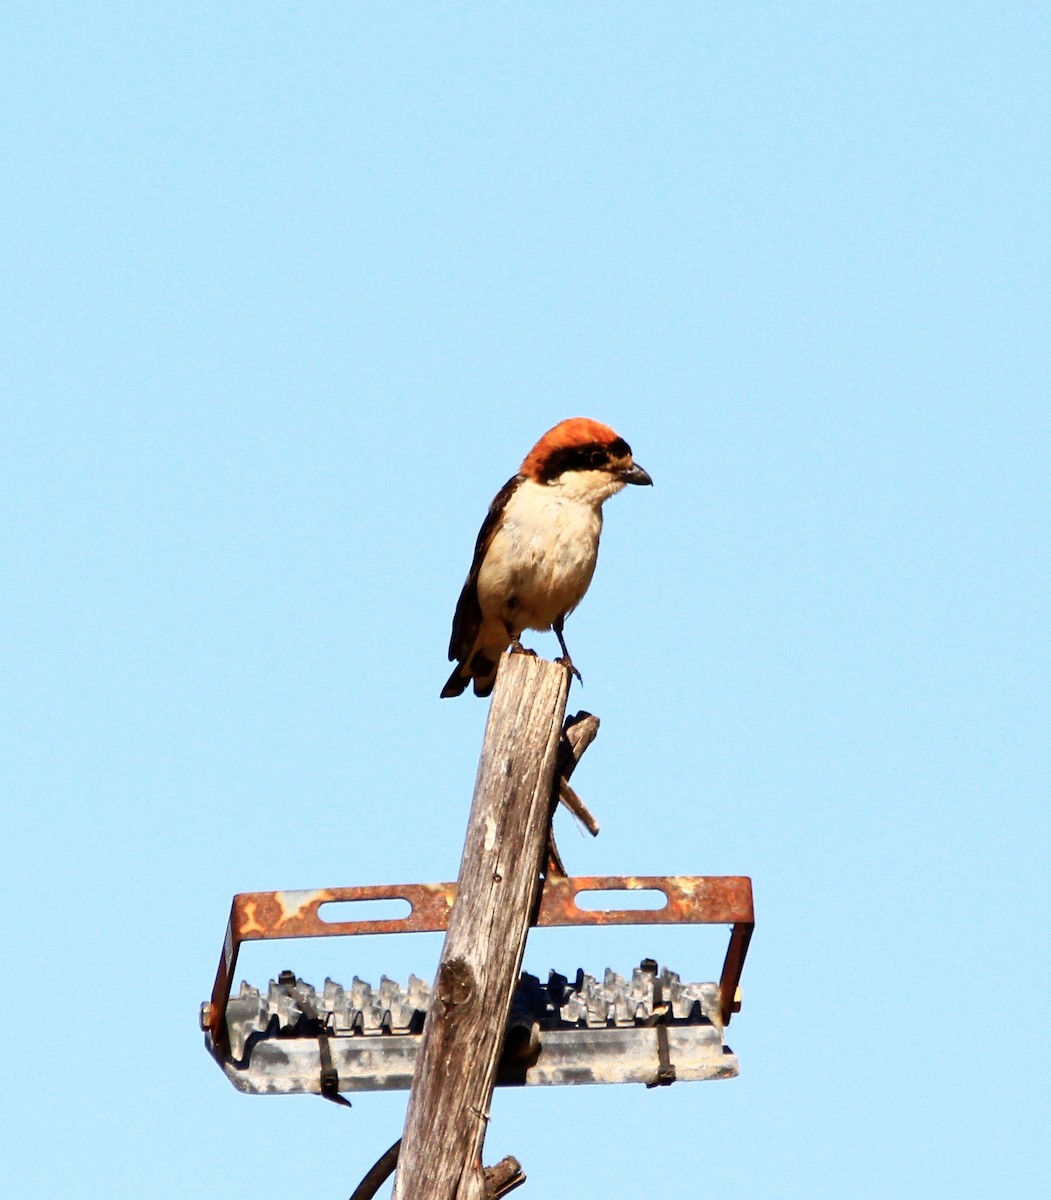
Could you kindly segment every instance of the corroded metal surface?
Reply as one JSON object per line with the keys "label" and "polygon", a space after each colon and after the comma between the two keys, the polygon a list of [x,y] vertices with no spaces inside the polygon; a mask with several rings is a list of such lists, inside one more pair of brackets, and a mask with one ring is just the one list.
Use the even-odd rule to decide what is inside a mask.
{"label": "corroded metal surface", "polygon": [[[274,938],[440,931],[446,929],[457,886],[451,883],[431,884],[378,885],[310,890],[244,893],[234,897],[231,921],[239,941]],[[324,919],[319,911],[324,904],[339,902],[364,902],[382,900],[405,900],[412,910],[405,917],[376,920],[337,921]]]}
{"label": "corroded metal surface", "polygon": [[[747,877],[698,877],[596,876],[592,877],[552,878],[545,882],[536,925],[541,926],[641,924],[732,924],[753,921],[751,882]],[[580,908],[576,897],[594,891],[623,891],[627,893],[641,890],[663,892],[666,905],[658,909],[643,909],[630,907],[630,896],[626,896],[624,908],[593,911]]]}
{"label": "corroded metal surface", "polygon": [[[377,885],[311,890],[243,893],[234,897],[222,953],[210,1001],[202,1009],[202,1022],[219,1054],[228,1050],[226,1011],[240,944],[246,941],[284,938],[445,931],[456,894],[456,883],[429,884]],[[747,877],[661,876],[594,876],[569,878],[553,877],[545,881],[535,922],[536,926],[599,926],[637,924],[730,924],[732,931],[719,985],[724,1025],[739,1008],[738,986],[754,922],[751,882]],[[403,900],[411,906],[408,916],[381,920],[329,921],[320,915],[321,907],[329,902]],[[625,907],[593,911],[579,908],[577,897],[592,891],[641,891],[657,891],[665,895],[665,905],[658,909],[631,908],[626,898]]]}

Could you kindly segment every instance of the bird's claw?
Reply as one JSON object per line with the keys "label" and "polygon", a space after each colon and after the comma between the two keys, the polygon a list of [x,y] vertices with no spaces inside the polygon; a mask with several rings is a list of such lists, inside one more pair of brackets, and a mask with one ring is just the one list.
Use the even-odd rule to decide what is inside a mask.
{"label": "bird's claw", "polygon": [[532,649],[524,647],[521,642],[516,639],[510,643],[509,649],[509,653],[514,654],[523,654],[532,657],[537,657],[537,652]]}
{"label": "bird's claw", "polygon": [[557,663],[567,669],[572,675],[576,677],[577,681],[581,684],[583,683],[582,677],[579,671],[575,666],[570,658],[567,654],[556,660]]}

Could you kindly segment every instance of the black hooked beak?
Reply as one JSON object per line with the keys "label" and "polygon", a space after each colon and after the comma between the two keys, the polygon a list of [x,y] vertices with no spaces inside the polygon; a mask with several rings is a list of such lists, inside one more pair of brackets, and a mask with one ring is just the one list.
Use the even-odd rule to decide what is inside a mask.
{"label": "black hooked beak", "polygon": [[631,467],[625,468],[618,472],[618,477],[627,484],[646,485],[652,486],[653,482],[649,474],[641,467],[634,463]]}

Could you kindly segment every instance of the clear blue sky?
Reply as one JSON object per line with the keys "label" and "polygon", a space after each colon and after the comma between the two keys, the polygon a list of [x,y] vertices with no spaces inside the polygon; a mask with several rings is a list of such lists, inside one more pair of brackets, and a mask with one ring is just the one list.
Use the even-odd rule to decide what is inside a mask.
{"label": "clear blue sky", "polygon": [[[1047,1194],[1048,779],[1049,121],[1051,21],[1046,4],[29,4],[10,0],[2,24],[3,356],[5,943],[4,1195],[29,1197],[346,1196],[400,1130],[405,1094],[361,1096],[350,1113],[314,1098],[243,1098],[205,1055],[196,1021],[214,971],[231,894],[243,890],[454,878],[487,705],[440,700],[450,617],[484,509],[539,434],[565,415],[591,415],[618,428],[657,484],[611,500],[597,579],[566,633],[586,684],[570,697],[604,721],[576,782],[604,825],[596,842],[559,825],[573,873],[749,873],[759,921],[730,1042],[743,1064],[739,1080],[664,1088],[565,1088],[497,1096],[487,1156],[519,1155],[533,1195],[963,1200]],[[715,977],[722,938],[636,932],[535,935],[526,954],[533,971],[624,968],[651,953],[693,980]],[[432,973],[438,942],[391,938],[271,947],[243,962],[254,983],[289,965],[312,980]]]}

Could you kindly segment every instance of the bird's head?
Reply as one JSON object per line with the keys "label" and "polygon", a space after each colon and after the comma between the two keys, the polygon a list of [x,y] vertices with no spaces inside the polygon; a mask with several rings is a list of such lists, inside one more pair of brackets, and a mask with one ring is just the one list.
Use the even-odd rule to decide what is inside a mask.
{"label": "bird's head", "polygon": [[520,471],[522,476],[544,485],[557,485],[580,499],[600,503],[628,484],[652,485],[652,479],[646,471],[634,463],[630,446],[610,427],[589,418],[576,417],[564,420],[543,435],[523,462]]}

